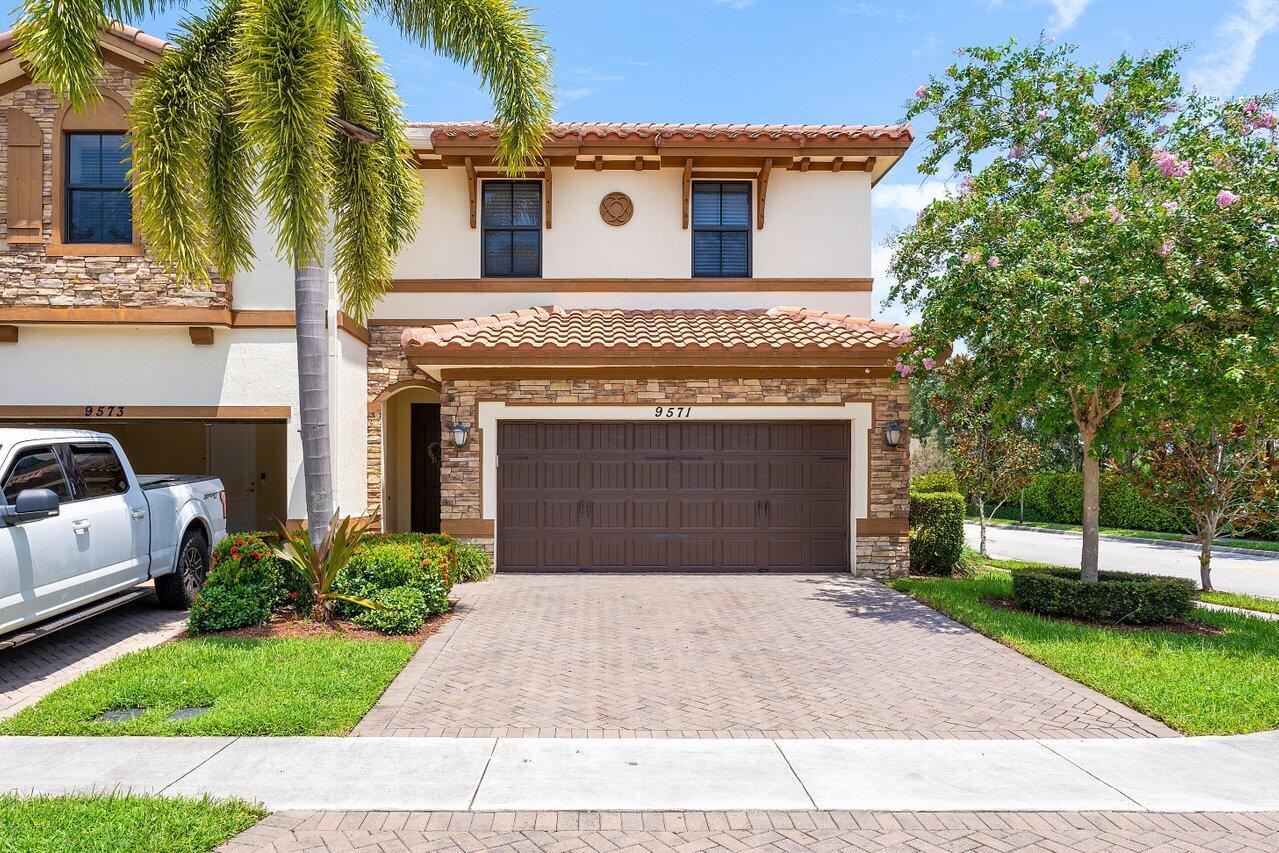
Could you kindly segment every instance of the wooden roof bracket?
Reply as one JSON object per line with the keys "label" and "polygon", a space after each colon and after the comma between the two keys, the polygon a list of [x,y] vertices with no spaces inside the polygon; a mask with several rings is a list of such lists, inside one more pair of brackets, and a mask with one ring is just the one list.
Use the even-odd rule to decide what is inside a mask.
{"label": "wooden roof bracket", "polygon": [[758,192],[757,219],[757,230],[763,230],[765,223],[765,209],[768,181],[773,162],[771,158],[766,158],[761,167],[757,178]]}
{"label": "wooden roof bracket", "polygon": [[476,228],[477,222],[476,210],[477,202],[477,176],[475,166],[471,157],[465,157],[464,162],[468,184],[469,212],[469,224],[472,229]]}
{"label": "wooden roof bracket", "polygon": [[545,221],[546,229],[551,231],[552,225],[552,171],[549,161],[544,168]]}
{"label": "wooden roof bracket", "polygon": [[832,162],[832,171],[836,173],[841,172],[844,161],[844,159],[841,155],[841,157],[835,157]]}
{"label": "wooden roof bracket", "polygon": [[874,171],[876,164],[876,157],[867,157],[863,163],[862,166],[863,171],[870,173]]}
{"label": "wooden roof bracket", "polygon": [[688,158],[685,162],[682,181],[682,228],[686,231],[689,227],[689,218],[691,187],[693,166],[693,158]]}
{"label": "wooden roof bracket", "polygon": [[634,170],[638,172],[643,171],[644,167],[644,159],[642,155],[640,155],[635,157],[634,164]]}

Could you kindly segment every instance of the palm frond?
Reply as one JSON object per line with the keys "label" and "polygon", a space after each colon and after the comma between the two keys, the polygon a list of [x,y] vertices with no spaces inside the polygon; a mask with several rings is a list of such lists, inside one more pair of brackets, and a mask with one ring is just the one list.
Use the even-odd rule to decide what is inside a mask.
{"label": "palm frond", "polygon": [[332,169],[326,120],[332,115],[338,86],[339,48],[331,25],[324,15],[324,0],[244,0],[233,72],[233,84],[248,145],[256,152],[260,162],[259,197],[276,232],[279,254],[300,264],[321,260],[327,227],[329,193],[332,186]]}
{"label": "palm frond", "polygon": [[408,37],[474,69],[493,96],[497,122],[501,131],[497,160],[513,175],[536,162],[553,112],[550,51],[544,41],[542,30],[531,22],[527,11],[509,0],[382,0],[376,5]]}

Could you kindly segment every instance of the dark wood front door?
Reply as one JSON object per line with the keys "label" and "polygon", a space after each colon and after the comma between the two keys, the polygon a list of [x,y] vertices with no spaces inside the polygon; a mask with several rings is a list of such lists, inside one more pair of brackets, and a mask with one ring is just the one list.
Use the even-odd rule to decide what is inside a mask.
{"label": "dark wood front door", "polygon": [[850,568],[850,422],[554,422],[502,422],[498,428],[498,559],[501,570],[636,572],[681,571],[838,571]]}
{"label": "dark wood front door", "polygon": [[411,405],[410,418],[411,451],[410,455],[411,531],[425,533],[440,533],[441,488],[440,483],[440,459],[441,425],[440,404],[415,404]]}

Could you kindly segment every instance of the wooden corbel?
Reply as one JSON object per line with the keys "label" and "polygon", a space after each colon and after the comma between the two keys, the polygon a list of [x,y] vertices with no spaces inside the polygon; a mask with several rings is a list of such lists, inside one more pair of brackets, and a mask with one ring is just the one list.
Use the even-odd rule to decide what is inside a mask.
{"label": "wooden corbel", "polygon": [[477,222],[476,210],[477,204],[477,176],[475,167],[471,157],[465,157],[464,162],[468,185],[469,209],[469,224],[472,229],[476,228]]}
{"label": "wooden corbel", "polygon": [[0,325],[0,343],[17,343],[19,339],[19,326],[10,324]]}
{"label": "wooden corbel", "polygon": [[687,158],[685,164],[682,182],[682,228],[686,230],[689,226],[690,203],[693,162],[692,158]]}
{"label": "wooden corbel", "polygon": [[763,230],[765,223],[765,210],[767,190],[769,177],[772,167],[772,158],[764,159],[757,178],[758,190],[757,221],[757,230]]}
{"label": "wooden corbel", "polygon": [[196,346],[211,346],[214,342],[214,331],[211,327],[201,326],[193,326],[188,328],[189,335],[191,343]]}
{"label": "wooden corbel", "polygon": [[837,173],[841,171],[844,161],[844,157],[835,157],[832,163],[832,171]]}

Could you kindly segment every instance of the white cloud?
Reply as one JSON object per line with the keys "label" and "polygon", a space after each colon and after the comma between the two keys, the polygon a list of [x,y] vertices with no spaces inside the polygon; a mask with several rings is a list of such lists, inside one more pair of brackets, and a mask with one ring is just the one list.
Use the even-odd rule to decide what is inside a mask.
{"label": "white cloud", "polygon": [[559,92],[558,95],[562,100],[573,101],[588,97],[597,93],[598,90],[587,86],[583,86]]}
{"label": "white cloud", "polygon": [[1049,31],[1054,35],[1063,33],[1072,27],[1091,3],[1093,0],[1048,0],[1054,10],[1049,23]]}
{"label": "white cloud", "polygon": [[926,180],[919,184],[880,184],[871,193],[873,210],[889,212],[903,212],[913,216],[929,204],[947,195],[947,187],[944,182],[937,180]]}
{"label": "white cloud", "polygon": [[1220,22],[1213,33],[1212,46],[1187,76],[1192,85],[1210,94],[1225,96],[1231,95],[1244,80],[1252,66],[1260,40],[1279,25],[1279,0],[1239,0],[1237,9]]}
{"label": "white cloud", "polygon": [[900,323],[913,324],[919,321],[921,315],[916,311],[908,311],[898,303],[884,304],[890,292],[897,282],[895,278],[889,273],[888,268],[893,256],[893,248],[887,245],[873,247],[871,259],[874,282],[872,296],[872,315],[877,319]]}

